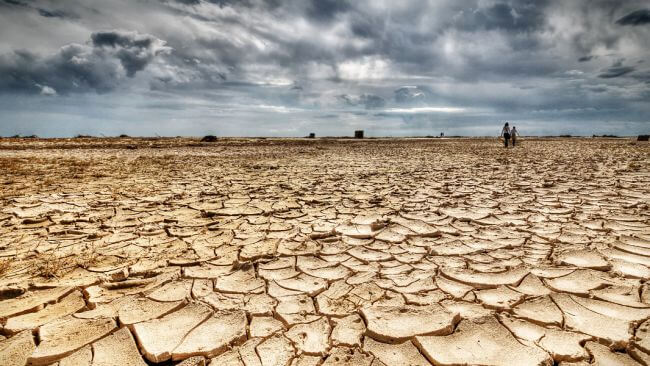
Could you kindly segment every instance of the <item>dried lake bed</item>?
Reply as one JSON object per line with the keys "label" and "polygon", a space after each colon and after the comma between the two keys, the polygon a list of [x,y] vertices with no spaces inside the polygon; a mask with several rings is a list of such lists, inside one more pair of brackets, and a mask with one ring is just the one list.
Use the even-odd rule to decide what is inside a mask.
{"label": "dried lake bed", "polygon": [[520,147],[505,150],[496,139],[224,139],[202,144],[198,139],[0,139],[0,365],[301,365],[650,365],[650,239],[650,145],[627,139],[524,139]]}

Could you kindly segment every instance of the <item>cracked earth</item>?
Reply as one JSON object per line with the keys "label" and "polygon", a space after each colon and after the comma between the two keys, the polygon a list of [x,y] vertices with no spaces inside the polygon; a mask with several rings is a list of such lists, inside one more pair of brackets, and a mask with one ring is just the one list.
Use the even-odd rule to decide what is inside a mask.
{"label": "cracked earth", "polygon": [[526,140],[522,147],[506,150],[495,140],[225,140],[204,145],[188,139],[136,140],[16,140],[0,140],[0,365],[8,365],[361,365],[650,365],[650,356],[650,178],[650,145],[619,139]]}

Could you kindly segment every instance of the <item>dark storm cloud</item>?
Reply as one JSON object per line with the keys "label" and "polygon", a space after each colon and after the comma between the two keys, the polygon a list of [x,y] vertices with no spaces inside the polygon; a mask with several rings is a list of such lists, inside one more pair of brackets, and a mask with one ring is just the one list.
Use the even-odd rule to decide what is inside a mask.
{"label": "dark storm cloud", "polygon": [[96,48],[111,48],[114,52],[114,56],[118,58],[126,71],[127,76],[133,77],[137,71],[142,71],[159,53],[168,51],[164,42],[148,34],[139,34],[135,32],[117,31],[104,31],[91,34],[92,45]]}
{"label": "dark storm cloud", "polygon": [[384,26],[383,19],[374,19],[370,17],[360,17],[350,24],[350,29],[353,34],[358,37],[369,39],[381,37],[381,32]]}
{"label": "dark storm cloud", "polygon": [[622,76],[634,71],[635,69],[634,67],[626,66],[617,66],[615,67],[611,67],[602,73],[601,72],[598,76],[601,78],[614,78]]}
{"label": "dark storm cloud", "polygon": [[7,5],[20,6],[27,7],[30,6],[26,3],[21,1],[15,0],[2,0],[0,3],[0,5]]}
{"label": "dark storm cloud", "polygon": [[4,5],[7,6],[21,6],[27,8],[31,6],[27,3],[23,1],[17,0],[0,0],[0,6]]}
{"label": "dark storm cloud", "polygon": [[623,25],[637,26],[640,25],[650,24],[650,9],[640,9],[628,14],[621,18],[616,21],[616,24]]}
{"label": "dark storm cloud", "polygon": [[86,45],[73,44],[62,47],[57,53],[44,58],[29,51],[17,51],[9,55],[0,56],[0,92],[7,93],[21,92],[34,94],[53,89],[55,93],[66,93],[72,91],[84,92],[89,91],[106,92],[115,88],[119,73],[118,65],[110,62],[95,54]]}
{"label": "dark storm cloud", "polygon": [[330,20],[338,14],[345,12],[351,8],[351,6],[347,0],[308,0],[307,15],[313,19],[322,20]]}
{"label": "dark storm cloud", "polygon": [[174,2],[186,5],[194,6],[199,5],[202,3],[205,3],[217,5],[222,8],[227,6],[236,7],[245,7],[249,8],[256,7],[260,7],[275,8],[281,5],[282,0],[158,0],[164,3],[165,2]]}
{"label": "dark storm cloud", "polygon": [[193,5],[197,5],[201,3],[201,0],[172,0],[182,4]]}
{"label": "dark storm cloud", "polygon": [[13,92],[36,93],[49,95],[91,91],[103,93],[113,90],[117,87],[124,75],[132,78],[136,72],[143,70],[158,54],[168,52],[169,48],[164,46],[164,42],[152,36],[139,34],[135,32],[109,31],[91,34],[92,45],[73,43],[62,47],[52,55],[42,56],[30,51],[18,51],[0,56],[0,92],[9,93]]}
{"label": "dark storm cloud", "polygon": [[499,2],[484,8],[466,8],[462,10],[455,17],[455,22],[460,28],[472,30],[481,29],[500,29],[514,31],[530,31],[538,29],[544,24],[545,20],[543,10],[549,1],[532,1]]}
{"label": "dark storm cloud", "polygon": [[[273,65],[299,78],[312,78],[311,70],[305,67],[311,62],[331,67],[335,73],[326,77],[330,81],[342,81],[347,77],[341,74],[339,66],[342,61],[365,57],[379,57],[392,61],[394,66],[406,74],[432,74],[448,75],[464,80],[473,80],[489,77],[512,77],[518,75],[547,75],[561,71],[562,67],[547,58],[534,56],[535,51],[543,52],[546,47],[536,30],[543,31],[546,23],[544,12],[550,1],[506,1],[489,3],[484,6],[476,1],[441,2],[441,8],[428,12],[420,6],[401,7],[399,11],[374,11],[365,3],[327,0],[287,1],[270,5],[268,1],[248,1],[219,2],[220,6],[230,7],[242,13],[240,18],[227,15],[210,18],[200,11],[184,13],[218,28],[231,28],[235,37],[211,37],[197,34],[195,47],[176,47],[179,61],[197,57],[201,62],[200,70],[207,63],[215,65],[228,79],[241,78],[241,66],[256,63],[267,66]],[[274,32],[272,25],[292,22],[305,18],[316,27],[313,34],[299,35]],[[440,48],[447,31],[455,30],[462,31],[451,42],[468,42],[467,47],[460,47],[455,58],[446,60]],[[320,35],[329,31],[326,27],[319,31],[322,20],[335,21],[342,32],[346,27],[350,35],[340,34],[340,42],[325,45]],[[480,42],[485,30],[497,31],[512,52],[498,53],[487,48],[487,42]],[[247,11],[255,9],[254,15],[269,8],[274,9],[269,18],[269,27],[259,27],[250,22]],[[268,50],[261,51],[255,44],[234,41],[238,34],[247,34],[271,46]],[[486,49],[480,57],[473,57],[471,46],[473,42]],[[438,15],[439,21],[428,26],[426,20],[432,14]],[[466,62],[468,66],[458,70],[457,64]],[[188,12],[188,8],[175,11]],[[361,39],[365,41],[353,43]]]}
{"label": "dark storm cloud", "polygon": [[608,68],[598,75],[599,78],[616,78],[630,73],[636,70],[635,67],[629,66],[624,66],[622,60],[620,60],[615,62],[612,66]]}
{"label": "dark storm cloud", "polygon": [[74,13],[57,9],[47,9],[35,6],[27,2],[16,0],[1,0],[0,5],[21,7],[29,9],[32,9],[37,12],[40,16],[48,18],[73,19],[79,19],[78,15],[74,14]]}
{"label": "dark storm cloud", "polygon": [[44,17],[50,18],[71,19],[78,19],[79,17],[75,14],[60,10],[50,10],[39,8],[37,10],[39,14],[40,15]]}

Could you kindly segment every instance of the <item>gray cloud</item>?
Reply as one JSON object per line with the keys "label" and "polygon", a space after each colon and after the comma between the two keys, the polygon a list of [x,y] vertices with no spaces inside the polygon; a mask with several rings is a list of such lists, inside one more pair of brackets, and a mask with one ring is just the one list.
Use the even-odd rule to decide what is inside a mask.
{"label": "gray cloud", "polygon": [[40,16],[48,18],[57,18],[73,20],[80,17],[72,12],[51,8],[52,9],[47,9],[35,6],[30,3],[22,1],[16,0],[0,0],[0,6],[13,6],[26,8],[35,10]]}
{"label": "gray cloud", "polygon": [[598,75],[598,77],[603,78],[614,78],[622,76],[634,71],[635,69],[634,67],[626,66],[617,66],[615,67],[611,67],[606,70],[602,73]]}
{"label": "gray cloud", "polygon": [[0,56],[0,92],[7,93],[17,92],[42,94],[44,89],[50,94],[64,94],[72,92],[92,92],[105,93],[116,88],[124,76],[133,77],[135,73],[142,70],[159,54],[169,52],[169,48],[165,46],[165,42],[149,35],[120,31],[104,31],[91,34],[92,45],[74,43],[63,46],[52,55],[41,56],[29,51],[15,51],[11,54]]}
{"label": "gray cloud", "polygon": [[[639,73],[635,73],[637,74],[630,76],[638,81],[645,82],[646,84],[650,84],[650,70],[647,70],[647,71]],[[645,94],[646,98],[650,94],[650,90],[646,90]]]}
{"label": "gray cloud", "polygon": [[362,106],[366,109],[376,109],[383,108],[386,104],[386,100],[378,95],[367,94],[363,94],[355,97],[347,94],[337,95],[336,97],[338,101],[342,104],[346,106]]}
{"label": "gray cloud", "polygon": [[522,0],[524,1],[498,2],[483,8],[465,8],[455,15],[454,20],[461,28],[470,30],[483,29],[489,30],[496,29],[515,31],[532,31],[540,28],[545,24],[544,7],[548,5],[548,1],[540,1]]}
{"label": "gray cloud", "polygon": [[623,25],[627,25],[636,26],[641,25],[650,24],[650,9],[641,9],[628,14],[621,18],[616,21],[616,24]]}
{"label": "gray cloud", "polygon": [[379,96],[375,95],[368,94],[364,94],[360,96],[359,100],[359,104],[364,106],[367,109],[378,109],[383,107],[387,104],[386,103],[385,99]]}
{"label": "gray cloud", "polygon": [[0,2],[0,5],[5,5],[22,6],[26,7],[30,6],[26,3],[18,0],[2,0],[2,2]]}
{"label": "gray cloud", "polygon": [[617,60],[612,66],[608,68],[598,75],[599,78],[616,78],[630,73],[636,70],[635,67],[629,66],[623,66],[623,60]]}
{"label": "gray cloud", "polygon": [[79,17],[74,14],[59,10],[50,10],[39,8],[38,10],[37,8],[39,15],[40,15],[44,17],[54,18],[69,19],[76,19]]}
{"label": "gray cloud", "polygon": [[126,71],[127,76],[133,77],[137,71],[141,71],[157,56],[162,53],[168,53],[171,49],[165,46],[166,42],[147,34],[139,34],[135,32],[117,31],[104,31],[93,33],[91,36],[92,43],[95,48],[111,48],[114,52],[114,56],[118,58]]}
{"label": "gray cloud", "polygon": [[[589,121],[578,124],[591,136],[590,124],[610,127],[609,121],[626,121],[642,126],[650,112],[649,66],[643,63],[650,45],[650,27],[621,25],[643,25],[645,0],[616,1],[612,0],[441,0],[436,2],[372,0],[345,1],[331,0],[107,0],[91,4],[82,0],[54,1],[0,0],[0,102],[39,100],[41,112],[49,118],[59,112],[53,101],[64,102],[84,111],[83,118],[96,121],[99,130],[112,123],[123,125],[130,115],[110,115],[110,107],[96,114],[80,101],[100,93],[106,105],[142,100],[142,105],[132,107],[141,116],[147,114],[152,121],[168,119],[180,124],[157,133],[183,133],[183,124],[210,133],[280,134],[303,136],[309,131],[322,135],[348,131],[352,126],[394,134],[438,131],[437,124],[450,130],[457,125],[459,133],[488,131],[480,127],[501,119],[531,121],[528,127],[546,132],[545,123],[552,125],[558,121]],[[21,112],[11,108],[4,118],[18,121]]]}
{"label": "gray cloud", "polygon": [[346,94],[342,94],[335,97],[343,104],[349,106],[355,106],[359,103],[351,96]]}
{"label": "gray cloud", "polygon": [[307,15],[311,18],[323,21],[324,20],[330,20],[338,14],[342,13],[350,9],[351,7],[350,3],[346,0],[309,0],[307,8]]}
{"label": "gray cloud", "polygon": [[427,92],[422,87],[414,86],[404,86],[394,91],[394,98],[396,103],[403,104],[415,104],[424,102],[427,98]]}

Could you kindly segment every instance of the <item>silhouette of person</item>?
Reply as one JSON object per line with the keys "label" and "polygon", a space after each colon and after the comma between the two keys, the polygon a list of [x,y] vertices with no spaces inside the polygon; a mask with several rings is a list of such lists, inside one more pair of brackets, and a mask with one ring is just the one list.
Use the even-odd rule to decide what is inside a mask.
{"label": "silhouette of person", "polygon": [[515,126],[513,126],[510,132],[511,135],[512,145],[514,148],[516,144],[516,138],[519,134]]}
{"label": "silhouette of person", "polygon": [[503,136],[504,140],[504,144],[506,148],[508,147],[508,143],[510,139],[510,129],[509,124],[507,121],[501,131],[501,136]]}

